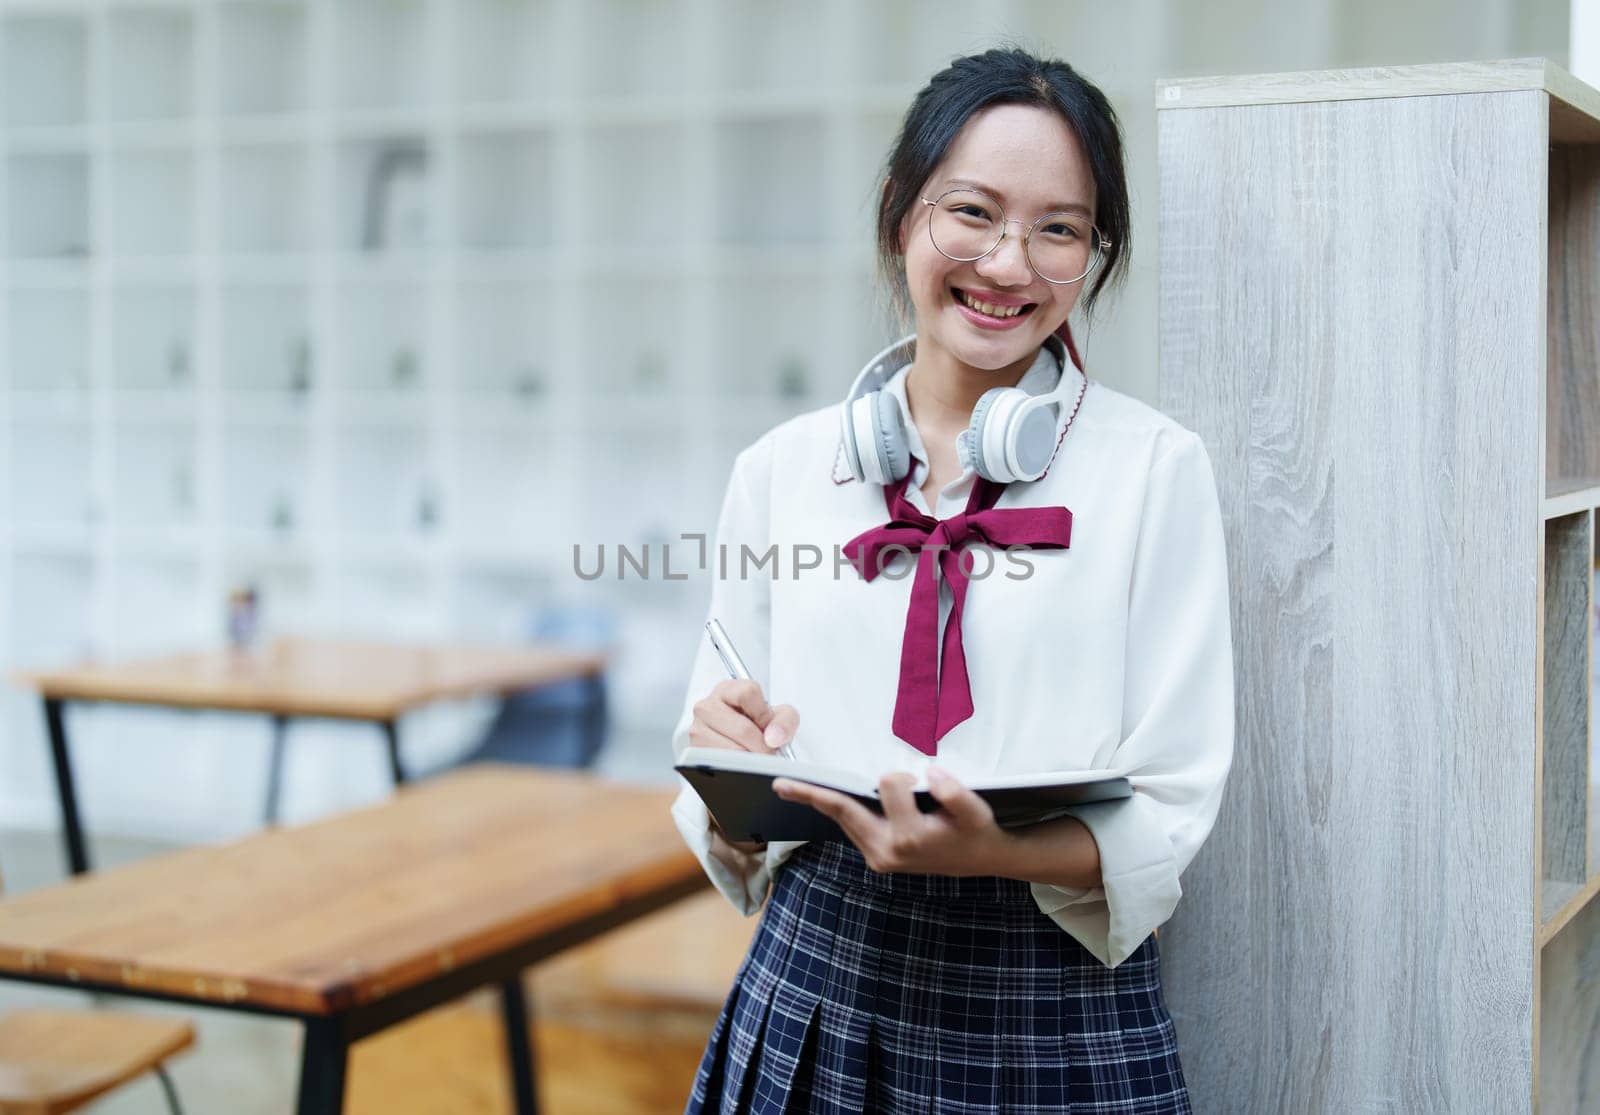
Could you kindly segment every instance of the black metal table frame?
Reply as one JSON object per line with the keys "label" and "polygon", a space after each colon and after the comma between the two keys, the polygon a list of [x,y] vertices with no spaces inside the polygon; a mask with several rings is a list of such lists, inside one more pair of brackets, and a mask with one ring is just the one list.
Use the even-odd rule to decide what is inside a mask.
{"label": "black metal table frame", "polygon": [[[142,702],[108,701],[73,698],[72,704],[114,704],[130,707],[156,708],[182,712],[217,712],[269,716],[273,730],[265,818],[268,823],[276,823],[280,790],[280,775],[288,722],[292,719],[326,719],[354,723],[374,723],[383,731],[393,782],[397,787],[408,779],[399,752],[398,726],[395,719],[376,719],[367,717],[263,713],[256,710],[181,706]],[[45,696],[42,700],[62,822],[63,837],[69,868],[72,874],[82,874],[91,868],[78,804],[65,719],[67,698]]]}
{"label": "black metal table frame", "polygon": [[113,995],[178,1003],[186,1006],[299,1020],[304,1029],[297,1107],[297,1115],[334,1115],[342,1110],[350,1045],[485,986],[498,985],[501,993],[501,1010],[510,1059],[515,1111],[520,1115],[534,1115],[538,1110],[527,1001],[521,982],[521,971],[568,948],[699,892],[708,884],[703,876],[693,876],[670,888],[629,899],[536,940],[525,942],[450,970],[374,1002],[348,1005],[326,1015],[243,1003],[228,1003],[111,983],[34,973],[0,973],[0,979]]}

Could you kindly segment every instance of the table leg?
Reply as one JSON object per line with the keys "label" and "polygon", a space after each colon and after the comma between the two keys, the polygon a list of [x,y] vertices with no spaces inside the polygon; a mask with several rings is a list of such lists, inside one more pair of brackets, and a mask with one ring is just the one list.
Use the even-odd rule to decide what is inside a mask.
{"label": "table leg", "polygon": [[517,975],[501,984],[502,1008],[505,1033],[509,1055],[516,1115],[537,1115],[538,1105],[529,1022],[529,1009],[521,978]]}
{"label": "table leg", "polygon": [[89,861],[79,815],[64,720],[64,703],[60,698],[48,698],[44,698],[44,709],[59,799],[65,845],[69,868],[72,874],[83,874],[89,870]]}
{"label": "table leg", "polygon": [[385,736],[393,781],[396,786],[403,784],[408,781],[400,759],[397,723],[393,719],[382,721],[380,724]]}
{"label": "table leg", "polygon": [[297,1115],[337,1115],[343,1108],[348,1048],[339,1020],[328,1018],[307,1018],[304,1023],[304,1038],[297,1110]]}
{"label": "table leg", "polygon": [[272,734],[268,784],[264,813],[264,823],[270,826],[278,823],[281,792],[282,770],[285,757],[286,741],[287,717],[282,715],[273,715],[271,719],[272,725]]}

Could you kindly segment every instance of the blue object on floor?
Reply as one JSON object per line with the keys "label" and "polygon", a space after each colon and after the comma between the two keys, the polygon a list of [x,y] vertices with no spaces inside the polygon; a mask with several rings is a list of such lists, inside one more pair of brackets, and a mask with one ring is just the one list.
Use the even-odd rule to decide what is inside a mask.
{"label": "blue object on floor", "polygon": [[[576,678],[505,696],[495,718],[478,744],[460,762],[494,761],[567,768],[591,768],[603,748],[609,724],[605,678],[602,673],[582,678]],[[538,610],[528,632],[531,640],[573,650],[605,650],[615,645],[616,619],[610,609],[556,605]]]}

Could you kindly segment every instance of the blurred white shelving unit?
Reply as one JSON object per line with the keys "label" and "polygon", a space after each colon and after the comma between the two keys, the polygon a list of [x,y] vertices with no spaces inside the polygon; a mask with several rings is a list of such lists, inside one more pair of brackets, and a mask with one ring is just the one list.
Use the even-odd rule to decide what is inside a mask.
{"label": "blurred white shelving unit", "polygon": [[[0,0],[0,440],[0,659],[13,666],[209,642],[220,635],[225,591],[246,580],[263,589],[265,627],[503,638],[517,636],[535,605],[565,601],[613,605],[631,642],[612,686],[622,729],[665,732],[679,709],[682,661],[697,635],[705,584],[584,582],[572,572],[572,544],[659,544],[712,527],[733,454],[776,421],[838,399],[860,361],[891,335],[871,274],[876,165],[918,84],[947,59],[992,38],[942,32],[938,13],[906,0],[872,6],[873,35],[856,32],[862,12],[849,0],[806,7],[766,0]],[[40,737],[37,709],[13,692],[5,725],[16,742]],[[0,751],[0,784],[43,767],[24,742]],[[1037,21],[1018,5],[1019,33]]]}

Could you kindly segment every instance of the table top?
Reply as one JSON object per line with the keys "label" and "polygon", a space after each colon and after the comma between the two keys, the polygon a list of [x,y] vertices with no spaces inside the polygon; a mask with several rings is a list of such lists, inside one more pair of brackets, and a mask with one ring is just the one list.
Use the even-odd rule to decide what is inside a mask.
{"label": "table top", "polygon": [[323,1015],[375,1001],[467,964],[531,941],[559,937],[614,910],[659,896],[667,901],[706,884],[700,864],[682,843],[670,815],[671,790],[625,786],[588,775],[484,763],[401,788],[383,803],[303,826],[268,831],[230,844],[185,849],[0,900],[0,978],[13,975],[92,983],[210,1003]]}
{"label": "table top", "polygon": [[368,720],[391,720],[412,708],[437,700],[519,690],[603,671],[605,655],[537,646],[410,645],[347,639],[280,638],[253,652],[217,649],[115,663],[92,662],[57,670],[19,672],[15,679],[48,698],[142,704]]}

